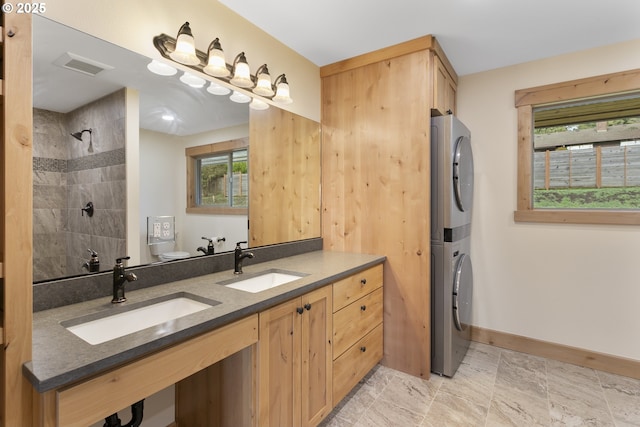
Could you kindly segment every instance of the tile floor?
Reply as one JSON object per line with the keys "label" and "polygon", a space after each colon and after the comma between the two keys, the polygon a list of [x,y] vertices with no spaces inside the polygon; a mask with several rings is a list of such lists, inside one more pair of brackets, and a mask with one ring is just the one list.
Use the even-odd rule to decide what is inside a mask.
{"label": "tile floor", "polygon": [[640,426],[640,381],[616,375],[473,342],[463,362],[452,379],[432,375],[429,380],[424,380],[378,365],[340,404],[322,423],[321,427],[399,426],[403,427],[492,426]]}

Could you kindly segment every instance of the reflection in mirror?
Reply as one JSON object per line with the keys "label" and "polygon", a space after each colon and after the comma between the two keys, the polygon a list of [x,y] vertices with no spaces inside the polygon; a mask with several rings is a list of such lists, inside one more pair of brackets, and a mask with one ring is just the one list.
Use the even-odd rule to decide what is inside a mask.
{"label": "reflection in mirror", "polygon": [[[160,76],[147,71],[150,59],[39,16],[33,16],[34,146],[34,281],[41,281],[87,273],[96,269],[95,262],[83,268],[90,260],[90,249],[98,253],[99,271],[110,270],[118,257],[131,256],[129,266],[160,261],[160,254],[167,260],[171,252],[186,252],[190,256],[204,256],[198,249],[213,239],[215,253],[233,250],[235,242],[250,240],[251,247],[320,237],[320,124],[274,107],[249,117],[249,105],[229,101],[229,96],[216,96],[211,88],[192,88],[180,81],[180,70],[175,76]],[[186,149],[249,138],[249,221],[246,214],[187,213],[187,190]],[[147,244],[149,235],[154,235],[154,223],[148,228],[148,217],[168,217],[174,225],[172,236],[159,254]],[[82,209],[90,201],[94,207],[94,215],[90,218]],[[134,246],[141,249],[129,254],[126,248]],[[253,179],[253,162],[259,167]],[[164,224],[161,220],[159,233],[163,236]],[[70,134],[80,132],[81,141]],[[138,219],[132,227],[131,215]],[[249,223],[253,237],[248,238]]]}
{"label": "reflection in mirror", "polygon": [[[185,213],[185,148],[225,140],[249,137],[249,109],[247,105],[232,102],[225,96],[216,96],[203,89],[190,88],[179,80],[179,75],[169,77],[152,74],[146,69],[149,59],[40,16],[33,16],[34,148],[34,281],[88,273],[83,265],[90,260],[90,249],[98,253],[101,271],[110,269],[117,257],[129,255],[140,264],[156,261],[147,244],[147,216],[174,215],[176,224],[174,250],[184,251],[195,257],[198,247],[206,243],[201,237],[226,237],[226,245],[216,246],[216,252],[231,250],[233,241],[247,240],[247,218],[240,216],[189,215],[188,222]],[[139,143],[140,170],[139,235],[126,235],[126,186],[125,146]],[[141,254],[126,254],[127,239],[140,239]],[[139,122],[139,140],[127,140],[127,126]],[[94,206],[94,215],[90,218],[82,209],[90,201]],[[82,131],[81,141],[70,134]]]}

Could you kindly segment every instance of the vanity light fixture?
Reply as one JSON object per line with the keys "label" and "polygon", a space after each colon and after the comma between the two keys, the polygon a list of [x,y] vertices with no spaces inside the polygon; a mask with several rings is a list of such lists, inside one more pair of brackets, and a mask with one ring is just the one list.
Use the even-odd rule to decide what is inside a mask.
{"label": "vanity light fixture", "polygon": [[230,100],[237,103],[246,103],[250,102],[252,98],[249,96],[237,91],[233,91],[233,93],[230,97]]}
{"label": "vanity light fixture", "polygon": [[272,84],[271,79],[268,68],[267,69],[267,64],[263,64],[263,65],[259,67],[256,73],[257,82],[255,87],[253,90],[254,93],[261,96],[270,97],[274,95],[274,92],[272,88]]}
{"label": "vanity light fixture", "polygon": [[233,76],[230,83],[238,87],[247,88],[253,86],[253,82],[251,78],[249,65],[248,64],[244,52],[240,52],[235,58],[233,64]]}
{"label": "vanity light fixture", "polygon": [[225,57],[219,41],[219,38],[215,38],[210,44],[208,50],[208,56],[207,65],[203,69],[204,72],[215,77],[227,77],[231,74],[227,67]]}
{"label": "vanity light fixture", "polygon": [[148,70],[158,75],[165,76],[172,76],[177,73],[177,69],[163,62],[153,59],[147,66]]}
{"label": "vanity light fixture", "polygon": [[[271,83],[271,77],[266,64],[258,68],[256,75],[252,75],[244,51],[237,55],[232,64],[226,63],[224,57],[219,38],[215,38],[210,44],[206,53],[196,50],[188,21],[180,29],[177,40],[166,34],[157,35],[153,39],[154,45],[163,58],[181,63],[198,72],[222,81],[225,87],[221,89],[212,83],[207,89],[211,94],[222,94],[227,91],[227,84],[241,88],[246,88],[253,91],[256,96],[271,100],[283,104],[289,104],[293,102],[290,96],[289,85],[284,74],[279,75],[274,84]],[[248,95],[248,100],[242,100],[247,103],[252,97]],[[198,82],[197,87],[203,87]],[[184,55],[185,50],[190,52]],[[212,81],[211,77],[205,80]]]}
{"label": "vanity light fixture", "polygon": [[276,88],[276,93],[274,97],[273,96],[273,101],[278,102],[282,104],[289,104],[293,102],[290,96],[289,86],[286,78],[285,74],[280,74],[276,79],[274,85]]}
{"label": "vanity light fixture", "polygon": [[265,110],[269,108],[269,104],[259,99],[255,98],[253,98],[253,99],[249,105],[250,108],[256,110]]}
{"label": "vanity light fixture", "polygon": [[226,95],[230,93],[232,91],[228,88],[220,85],[214,82],[211,82],[207,89],[208,92],[215,95]]}
{"label": "vanity light fixture", "polygon": [[175,61],[187,65],[196,65],[200,63],[200,60],[196,54],[195,44],[193,35],[189,26],[189,22],[185,22],[180,28],[177,37],[175,45],[175,50],[168,55]]}
{"label": "vanity light fixture", "polygon": [[193,74],[188,72],[184,72],[184,73],[180,78],[181,81],[191,87],[196,88],[202,88],[207,83],[204,79],[197,76]]}

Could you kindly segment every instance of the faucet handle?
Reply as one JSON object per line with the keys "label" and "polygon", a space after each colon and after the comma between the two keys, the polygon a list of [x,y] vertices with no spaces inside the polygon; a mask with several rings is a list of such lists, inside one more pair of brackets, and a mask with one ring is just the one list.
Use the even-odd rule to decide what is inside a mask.
{"label": "faucet handle", "polygon": [[201,239],[206,240],[210,243],[214,242],[213,241],[213,239],[211,238],[205,237],[201,237]]}
{"label": "faucet handle", "polygon": [[116,264],[122,264],[123,262],[123,260],[129,260],[130,258],[130,256],[124,256],[126,257],[121,257],[116,259]]}
{"label": "faucet handle", "polygon": [[236,243],[236,248],[238,248],[239,249],[241,244],[246,244],[249,242],[245,241],[241,241]]}

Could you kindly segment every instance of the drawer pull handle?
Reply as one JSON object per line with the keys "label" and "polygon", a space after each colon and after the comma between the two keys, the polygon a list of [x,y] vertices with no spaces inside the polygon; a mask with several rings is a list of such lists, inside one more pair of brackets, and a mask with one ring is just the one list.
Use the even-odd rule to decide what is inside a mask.
{"label": "drawer pull handle", "polygon": [[304,309],[301,307],[297,307],[296,311],[297,311],[298,314],[303,314]]}
{"label": "drawer pull handle", "polygon": [[311,304],[308,303],[304,305],[304,307],[308,312],[311,308]]}
{"label": "drawer pull handle", "polygon": [[367,347],[364,346],[360,347],[361,352],[366,352],[366,348]]}
{"label": "drawer pull handle", "polygon": [[365,311],[366,309],[366,305],[363,305],[359,308],[361,308],[361,311]]}
{"label": "drawer pull handle", "polygon": [[364,285],[362,286],[366,285],[367,281],[366,278],[361,279],[361,285]]}

